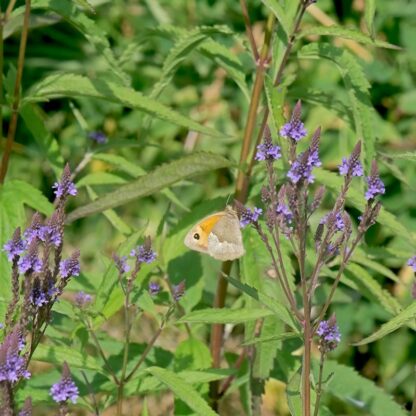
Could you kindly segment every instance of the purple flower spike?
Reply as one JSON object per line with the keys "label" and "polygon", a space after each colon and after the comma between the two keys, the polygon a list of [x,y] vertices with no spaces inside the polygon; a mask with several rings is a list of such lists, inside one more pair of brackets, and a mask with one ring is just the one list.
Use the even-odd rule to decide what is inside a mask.
{"label": "purple flower spike", "polygon": [[[345,225],[344,220],[341,213],[339,212],[338,211],[335,215],[334,222],[334,226],[336,231],[342,231],[345,229]],[[329,217],[331,214],[332,213],[328,213],[320,220],[320,224],[326,224],[328,221]]]}
{"label": "purple flower spike", "polygon": [[352,176],[360,177],[363,176],[363,169],[361,164],[359,160],[354,160],[343,158],[342,161],[341,165],[339,165],[339,171],[340,175],[344,176],[348,174],[349,170],[350,171]]}
{"label": "purple flower spike", "polygon": [[367,179],[368,188],[366,193],[365,194],[365,198],[366,200],[370,200],[374,199],[377,195],[380,195],[385,193],[385,187],[379,176],[378,169],[375,161],[373,161],[371,170],[370,175]]}
{"label": "purple flower spike", "polygon": [[159,284],[155,282],[150,282],[149,285],[149,292],[151,296],[155,296],[160,292],[161,288]]}
{"label": "purple flower spike", "polygon": [[38,244],[35,240],[29,247],[27,254],[23,257],[20,258],[18,262],[19,272],[23,274],[31,272],[40,272],[42,268],[42,261],[38,257],[37,252],[37,248]]}
{"label": "purple flower spike", "polygon": [[71,256],[71,257],[65,260],[61,261],[59,268],[61,276],[64,280],[72,276],[79,276],[80,272],[79,256],[80,254],[79,250],[76,250]]}
{"label": "purple flower spike", "polygon": [[31,244],[33,240],[38,239],[40,239],[39,234],[42,227],[42,218],[40,214],[36,212],[33,216],[32,219],[31,224],[24,232],[24,237],[29,245],[30,244]]}
{"label": "purple flower spike", "polygon": [[263,143],[257,146],[257,152],[254,160],[260,161],[264,161],[266,160],[270,161],[277,160],[281,157],[280,147],[276,145],[273,145],[272,141],[271,136],[270,130],[268,126],[266,126],[264,136]]}
{"label": "purple flower spike", "polygon": [[285,223],[288,225],[292,222],[293,218],[293,214],[287,205],[283,203],[279,203],[276,209],[276,213],[277,215],[282,217]]}
{"label": "purple flower spike", "polygon": [[88,138],[92,141],[97,143],[98,144],[105,144],[108,140],[107,136],[101,131],[93,131],[88,134]]}
{"label": "purple flower spike", "polygon": [[145,240],[144,244],[137,247],[131,251],[130,256],[135,257],[136,257],[136,260],[140,263],[152,263],[156,258],[156,254],[151,248],[151,242],[150,237],[146,237]]}
{"label": "purple flower spike", "polygon": [[7,381],[11,383],[16,383],[22,378],[28,379],[32,375],[26,369],[26,362],[24,358],[19,355],[20,330],[17,326],[5,337],[0,347],[0,381]]}
{"label": "purple flower spike", "polygon": [[258,220],[263,211],[261,208],[254,207],[253,211],[252,212],[249,208],[245,208],[241,214],[240,222],[240,226],[243,228],[250,224],[256,223]]}
{"label": "purple flower spike", "polygon": [[311,144],[308,150],[298,155],[296,159],[293,163],[287,175],[287,176],[294,185],[304,180],[308,183],[313,183],[314,179],[312,172],[313,168],[321,166],[321,162],[319,158],[318,147],[319,149],[319,141],[321,129],[319,127],[313,135]]}
{"label": "purple flower spike", "polygon": [[74,403],[76,403],[79,393],[78,389],[71,377],[69,368],[68,363],[64,362],[61,380],[53,385],[50,390],[50,394],[55,402],[62,403],[66,402],[70,400]]}
{"label": "purple flower spike", "polygon": [[71,174],[70,169],[68,164],[66,164],[63,173],[61,177],[61,181],[54,184],[52,188],[56,190],[53,191],[58,199],[63,199],[70,195],[74,196],[77,195],[77,190],[74,184],[71,180]]}
{"label": "purple flower spike", "polygon": [[287,123],[281,128],[279,133],[282,137],[289,138],[296,142],[298,142],[307,135],[307,131],[305,128],[304,123],[300,120],[301,112],[301,103],[302,102],[298,101],[293,111],[290,122]]}
{"label": "purple flower spike", "polygon": [[21,234],[20,227],[18,227],[15,231],[11,240],[4,244],[3,249],[7,254],[8,259],[11,263],[12,262],[18,259],[23,252],[24,252],[26,248],[26,244],[25,243],[21,238]]}
{"label": "purple flower spike", "polygon": [[408,260],[407,265],[411,267],[412,267],[413,271],[416,272],[416,255],[412,257]]}
{"label": "purple flower spike", "polygon": [[341,336],[336,321],[335,314],[327,321],[321,321],[317,330],[317,335],[320,337],[319,342],[319,347],[323,352],[327,352],[335,349],[341,340]]}
{"label": "purple flower spike", "polygon": [[80,292],[78,292],[75,296],[75,304],[78,308],[82,309],[86,307],[92,300],[92,299],[91,295],[87,294],[82,291]]}

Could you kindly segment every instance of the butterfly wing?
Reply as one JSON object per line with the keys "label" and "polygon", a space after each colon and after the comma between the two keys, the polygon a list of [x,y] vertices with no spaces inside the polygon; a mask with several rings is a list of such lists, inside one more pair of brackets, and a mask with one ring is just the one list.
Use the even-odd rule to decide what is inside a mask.
{"label": "butterfly wing", "polygon": [[212,231],[214,227],[225,215],[225,211],[215,213],[204,218],[193,227],[188,233],[185,238],[184,243],[188,248],[205,253],[209,253],[208,248],[208,242],[209,236]]}
{"label": "butterfly wing", "polygon": [[231,208],[227,207],[225,214],[213,227],[211,232],[208,237],[208,245],[207,250],[210,255],[216,259],[224,261],[236,259],[244,255],[245,252],[242,240],[242,236],[240,228],[240,223],[236,212]]}

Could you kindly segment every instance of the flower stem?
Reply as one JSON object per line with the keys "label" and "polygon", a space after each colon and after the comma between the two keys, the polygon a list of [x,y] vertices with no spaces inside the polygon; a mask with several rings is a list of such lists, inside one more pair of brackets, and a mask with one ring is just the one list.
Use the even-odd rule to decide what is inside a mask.
{"label": "flower stem", "polygon": [[[10,156],[15,138],[17,123],[20,100],[20,90],[23,71],[26,47],[30,20],[31,0],[25,0],[25,10],[18,58],[16,78],[14,88],[14,96],[11,111],[11,116],[6,143],[0,166],[0,184],[3,184],[7,173]],[[11,1],[7,10],[5,18],[7,18],[15,2]]]}
{"label": "flower stem", "polygon": [[[416,385],[415,383],[415,388],[414,393],[412,407],[411,416],[416,416]],[[414,371],[415,377],[416,375],[416,365]]]}
{"label": "flower stem", "polygon": [[319,407],[322,391],[322,386],[323,370],[325,357],[325,353],[321,351],[320,364],[319,371],[318,382],[316,390],[316,399],[315,403],[314,416],[318,416],[319,412]]}

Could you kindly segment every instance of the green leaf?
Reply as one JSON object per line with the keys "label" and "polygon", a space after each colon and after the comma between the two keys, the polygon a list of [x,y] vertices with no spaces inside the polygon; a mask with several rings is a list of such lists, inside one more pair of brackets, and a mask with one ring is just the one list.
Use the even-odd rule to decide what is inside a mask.
{"label": "green leaf", "polygon": [[145,96],[141,93],[130,88],[100,79],[93,80],[81,75],[66,73],[58,73],[45,78],[33,87],[29,96],[25,97],[22,102],[24,103],[36,101],[49,101],[50,99],[62,97],[87,97],[101,99],[119,104],[129,108],[140,110],[147,114],[186,128],[198,132],[218,137],[223,136],[223,134],[211,128],[202,125],[188,118],[155,100]]}
{"label": "green leaf", "polygon": [[362,157],[364,164],[368,172],[375,155],[375,143],[376,139],[373,126],[374,112],[371,102],[370,91],[369,93],[370,85],[365,76],[361,67],[354,56],[345,49],[338,48],[328,43],[317,43],[309,44],[303,47],[298,54],[300,58],[313,59],[324,58],[334,63],[339,70],[343,78],[346,89],[350,99],[352,111],[354,116],[355,128],[358,138],[362,139]]}
{"label": "green leaf", "polygon": [[[333,395],[345,402],[358,408],[362,414],[378,416],[388,416],[392,415],[397,416],[407,416],[408,414],[399,404],[395,402],[391,396],[385,392],[372,381],[358,374],[354,369],[327,359],[324,366],[323,377],[324,381],[332,374],[332,378],[325,386],[325,392]],[[317,379],[319,368],[319,363],[313,360],[313,371],[315,375],[315,379]]]}
{"label": "green leaf", "polygon": [[56,177],[59,177],[63,169],[64,161],[60,151],[58,143],[56,139],[48,130],[45,124],[45,116],[41,111],[39,107],[33,104],[28,103],[28,104],[22,106],[19,113],[23,119],[28,129],[33,136],[43,154],[53,170]]}
{"label": "green leaf", "polygon": [[[124,221],[121,218],[115,211],[110,209],[111,210],[107,210],[103,211],[103,214],[108,220],[118,231],[124,235],[129,235],[133,232],[132,231],[131,227]],[[87,186],[87,192],[90,199],[92,201],[96,200],[98,196],[97,195],[91,187]]]}
{"label": "green leaf", "polygon": [[254,320],[272,315],[272,311],[265,309],[239,309],[217,308],[212,308],[208,309],[205,309],[193,311],[180,318],[177,322],[180,323],[188,322],[193,323],[221,323],[225,324],[230,323],[236,324]]}
{"label": "green leaf", "polygon": [[[119,81],[126,85],[129,83],[129,76],[120,68],[111,48],[106,33],[91,19],[83,12],[78,9],[71,0],[32,0],[31,10],[39,10],[43,9],[55,12],[68,22],[86,38],[95,48],[98,55],[103,57],[107,62],[111,71]],[[20,18],[24,13],[25,7],[19,7],[12,12],[10,25],[12,25],[15,20]]]}
{"label": "green leaf", "polygon": [[391,49],[401,50],[401,47],[379,40],[375,40],[359,31],[352,29],[345,28],[336,26],[314,26],[303,30],[299,35],[300,37],[309,36],[333,36],[353,40],[360,43],[371,45],[378,47],[386,48]]}
{"label": "green leaf", "polygon": [[[138,177],[147,174],[147,171],[142,168],[136,164],[133,163],[121,156],[113,154],[101,153],[97,153],[92,156],[93,159],[100,160],[110,164],[114,166],[133,177],[137,178]],[[169,189],[165,189],[160,192],[167,197],[171,202],[185,211],[188,212],[190,211],[173,192]]]}
{"label": "green leaf", "polygon": [[257,291],[256,289],[248,285],[244,284],[233,278],[229,277],[227,279],[231,284],[262,304],[275,313],[278,318],[298,332],[298,327],[291,314],[286,308],[275,299]]}
{"label": "green leaf", "polygon": [[181,180],[189,178],[193,176],[206,173],[212,170],[230,166],[232,164],[226,159],[217,155],[202,152],[198,152],[187,156],[156,168],[151,172],[126,185],[121,186],[116,190],[100,197],[95,201],[77,209],[68,215],[68,222],[113,208],[142,197],[150,195]]}
{"label": "green leaf", "polygon": [[70,367],[75,367],[87,370],[90,370],[105,374],[102,364],[97,361],[91,356],[77,351],[76,349],[72,348],[39,344],[34,352],[33,359],[37,361],[41,361],[61,365],[66,360]]}
{"label": "green leaf", "polygon": [[212,360],[210,351],[205,343],[195,338],[191,337],[177,345],[175,352],[175,371],[177,372],[181,370],[191,369],[196,370],[203,369],[211,367]]}
{"label": "green leaf", "polygon": [[390,154],[387,156],[393,159],[400,159],[409,161],[414,162],[416,162],[416,152],[405,152],[407,153],[394,154]]}
{"label": "green leaf", "polygon": [[199,415],[204,416],[213,416],[217,415],[200,395],[193,387],[192,385],[185,382],[182,378],[170,371],[159,367],[151,367],[145,370],[170,388],[175,395],[177,397],[184,401],[187,405]]}
{"label": "green leaf", "polygon": [[125,184],[126,180],[117,175],[110,173],[100,171],[102,172],[94,172],[86,175],[79,180],[76,184],[77,188],[81,188],[86,186],[97,185],[116,185]]}
{"label": "green leaf", "polygon": [[376,9],[376,0],[365,0],[365,15],[364,13],[367,29],[372,39],[375,35],[374,30],[374,20]]}
{"label": "green leaf", "polygon": [[358,284],[359,291],[369,291],[372,296],[383,306],[383,308],[391,314],[394,315],[400,312],[402,308],[398,301],[386,290],[384,290],[381,286],[367,271],[367,270],[357,264],[351,263],[347,265],[347,275],[349,271],[352,275],[352,280]]}
{"label": "green leaf", "polygon": [[359,342],[352,345],[364,345],[375,341],[393,332],[412,321],[416,319],[416,301],[412,301],[414,302],[411,304],[396,316],[386,323],[382,325],[380,329],[368,337],[365,338]]}
{"label": "green leaf", "polygon": [[290,32],[291,24],[287,16],[285,11],[281,5],[278,1],[279,0],[261,0],[264,5],[274,14],[285,33],[288,38],[290,34]]}
{"label": "green leaf", "polygon": [[251,345],[259,343],[265,343],[275,341],[279,341],[287,339],[295,338],[300,336],[300,334],[297,334],[292,332],[290,333],[282,333],[278,335],[266,336],[262,336],[250,339],[244,342],[242,345],[245,346]]}
{"label": "green leaf", "polygon": [[[383,208],[382,208],[376,221],[388,228],[394,235],[399,236],[413,245],[416,244],[416,237],[405,227],[397,220],[395,216]],[[336,174],[322,169],[315,169],[314,174],[318,182],[324,184],[327,188],[332,190],[336,194],[338,194],[345,179]],[[365,202],[364,195],[352,187],[349,190],[347,196],[347,201],[353,206],[361,211],[363,211],[365,207]]]}

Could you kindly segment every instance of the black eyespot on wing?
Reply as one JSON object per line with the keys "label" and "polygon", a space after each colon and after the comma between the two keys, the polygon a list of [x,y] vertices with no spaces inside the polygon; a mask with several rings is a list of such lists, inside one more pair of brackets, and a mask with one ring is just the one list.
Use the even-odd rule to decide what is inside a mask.
{"label": "black eyespot on wing", "polygon": [[193,236],[193,237],[195,240],[199,240],[200,239],[200,235],[197,233],[196,232]]}

